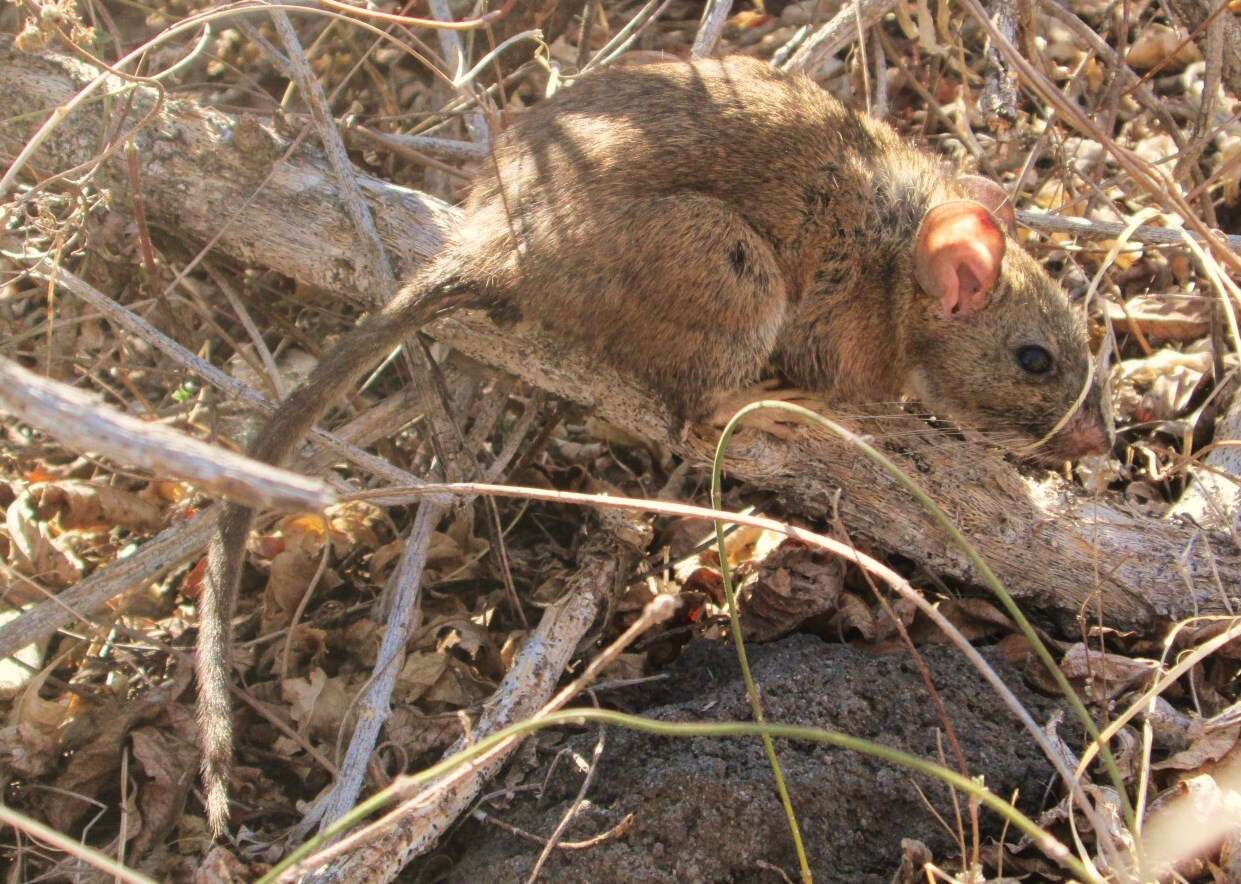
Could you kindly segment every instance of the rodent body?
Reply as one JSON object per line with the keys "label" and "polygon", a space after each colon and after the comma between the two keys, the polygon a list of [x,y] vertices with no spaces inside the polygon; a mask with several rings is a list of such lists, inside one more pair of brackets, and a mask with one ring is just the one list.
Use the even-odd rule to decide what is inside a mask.
{"label": "rodent body", "polygon": [[[282,462],[324,412],[394,345],[438,314],[464,307],[483,308],[510,320],[531,321],[645,382],[682,421],[708,414],[719,395],[745,387],[772,363],[795,385],[841,400],[887,400],[913,392],[933,411],[995,436],[1010,446],[1041,440],[1080,400],[1081,408],[1044,448],[1060,460],[1100,448],[1108,442],[1099,390],[1087,384],[1090,358],[1082,325],[1055,283],[1000,227],[1002,191],[951,172],[883,124],[849,111],[805,77],[785,75],[754,59],[734,58],[618,69],[590,76],[525,113],[496,142],[495,164],[486,163],[467,200],[462,222],[442,249],[384,309],[369,317],[323,358],[309,379],[284,402],[250,449],[254,457]],[[200,710],[209,814],[217,832],[227,823],[226,781],[231,755],[228,657],[230,620],[252,513],[230,505],[211,548],[199,641]]]}

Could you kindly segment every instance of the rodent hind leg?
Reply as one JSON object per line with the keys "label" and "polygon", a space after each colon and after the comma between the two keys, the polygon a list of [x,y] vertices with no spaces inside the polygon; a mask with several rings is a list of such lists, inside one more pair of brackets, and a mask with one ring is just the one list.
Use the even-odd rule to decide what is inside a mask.
{"label": "rodent hind leg", "polygon": [[717,198],[697,193],[682,193],[636,201],[607,221],[614,229],[597,232],[616,242],[606,277],[594,274],[597,301],[590,306],[610,361],[650,383],[671,411],[677,433],[711,415],[721,397],[753,383],[770,359],[786,314],[786,287],[771,247],[736,211]]}

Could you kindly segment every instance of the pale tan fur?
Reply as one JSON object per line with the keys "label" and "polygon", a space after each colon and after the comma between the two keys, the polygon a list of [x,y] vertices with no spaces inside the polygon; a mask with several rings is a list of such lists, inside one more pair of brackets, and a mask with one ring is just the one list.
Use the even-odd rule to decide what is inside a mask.
{"label": "pale tan fur", "polygon": [[[325,356],[309,380],[284,403],[251,448],[256,456],[279,463],[329,407],[382,355],[437,313],[463,306],[490,308],[499,317],[529,319],[648,384],[684,420],[704,415],[718,395],[742,387],[773,365],[798,385],[846,400],[883,400],[916,391],[930,409],[978,428],[1037,440],[1072,405],[1084,381],[1089,356],[1083,331],[1062,293],[1015,241],[1009,241],[1001,275],[985,307],[969,317],[945,317],[915,282],[911,269],[914,236],[929,207],[970,194],[940,162],[903,142],[890,127],[849,111],[804,77],[783,75],[755,59],[731,59],[633,67],[592,75],[522,115],[498,140],[495,168],[488,162],[467,200],[463,223],[438,258]],[[232,505],[211,548],[199,643],[200,712],[209,816],[217,832],[227,824],[227,778],[231,756],[229,628],[251,512]],[[1015,346],[1043,345],[1057,360],[1054,374],[1032,380],[1013,361]],[[1083,418],[1092,423],[1102,406],[1092,391]]]}

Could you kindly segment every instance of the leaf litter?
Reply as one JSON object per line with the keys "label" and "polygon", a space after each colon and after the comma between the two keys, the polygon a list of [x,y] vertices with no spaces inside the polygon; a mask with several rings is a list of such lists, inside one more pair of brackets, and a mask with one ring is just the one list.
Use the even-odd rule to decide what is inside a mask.
{"label": "leaf litter", "polygon": [[[244,880],[331,776],[318,758],[335,762],[354,702],[369,678],[384,631],[381,603],[412,514],[353,502],[263,523],[250,542],[235,669],[255,707],[239,706],[241,815],[253,844],[237,853],[209,846],[198,797],[189,659],[202,576],[201,558],[112,601],[106,611],[26,653],[0,683],[0,760],[8,802],[102,849],[114,848],[124,810],[127,859],[163,879]],[[512,612],[505,579],[532,609],[559,598],[590,519],[559,507],[498,503],[500,533],[482,505],[468,506],[435,532],[428,557],[421,625],[406,650],[378,762],[387,775],[419,767],[460,735],[506,672],[527,634]],[[1106,275],[1091,321],[1095,339],[1116,341],[1112,380],[1122,456],[1078,471],[1086,487],[1119,491],[1137,511],[1166,515],[1188,482],[1183,448],[1210,445],[1213,411],[1204,407],[1238,365],[1219,333],[1218,298],[1183,248],[1130,246]],[[207,504],[194,488],[70,452],[6,418],[0,443],[0,590],[8,607],[20,611],[125,558],[141,543]],[[889,120],[970,166],[974,161],[960,131],[974,132],[1007,184],[1023,175],[1020,205],[1113,223],[1142,208],[1104,147],[1060,127],[1026,101],[1012,130],[992,134],[978,105],[979,37],[933,4],[900,0],[884,29],[958,130],[950,131],[888,59]],[[155,351],[19,275],[8,274],[0,292],[0,352],[205,439],[234,433],[247,417],[216,402]],[[749,640],[768,641],[798,631],[886,654],[898,645],[896,627],[854,568],[768,532],[737,529],[727,539]],[[1237,702],[1238,641],[1194,667],[1156,702],[1151,815],[1179,800],[1207,815],[1234,811],[1238,728],[1203,725]],[[318,25],[307,29],[326,41],[310,60],[317,76],[340,94],[353,161],[390,181],[456,198],[461,186],[425,164],[401,161],[355,133],[355,122],[398,133],[428,117],[441,101],[428,78],[390,47],[366,48],[347,27],[332,40]],[[652,675],[693,635],[724,640],[726,619],[717,555],[701,522],[664,520],[657,556],[630,580],[594,641],[615,635],[657,593],[682,598],[680,617],[617,662],[607,677],[626,681]],[[546,487],[654,496],[671,479],[672,457],[591,418],[570,414],[508,480]],[[136,231],[92,181],[78,192],[51,188],[30,205],[25,238],[44,247],[84,236],[85,248],[64,260],[103,290],[131,304],[143,291]],[[1127,4],[1123,46],[1106,6],[1081,0],[1071,10],[1102,30],[1177,119],[1189,121],[1202,104],[1206,62],[1160,3]],[[271,273],[210,258],[230,270],[289,383],[352,321],[334,304]],[[223,28],[173,87],[239,112],[272,116],[286,83],[253,41]],[[1122,710],[1164,669],[1152,639],[1087,630],[1086,640],[1057,646],[1063,671],[1091,702]],[[190,297],[146,305],[151,319],[188,347],[264,384],[260,358],[214,275],[199,268],[189,276],[214,323],[179,322]],[[1241,133],[1236,95],[1224,91],[1197,170],[1222,230],[1241,233]],[[766,57],[836,9],[834,3],[736,3],[724,47]],[[973,642],[998,644],[1009,659],[1030,663],[1030,649],[997,606],[919,574],[915,580]],[[1080,77],[1084,97],[1109,94],[1112,71],[1057,20],[1039,11],[1033,39],[1050,74],[1067,89]],[[1129,92],[1106,107],[1115,140],[1162,168],[1179,152],[1172,137]],[[1081,295],[1111,241],[1021,232],[1074,297]],[[616,64],[687,57],[702,4],[675,0]],[[66,6],[77,39],[112,40],[114,27],[132,44],[203,5],[171,0],[153,7],[136,6],[92,31]],[[403,425],[376,445],[383,457],[426,475],[440,458],[422,426]],[[1196,880],[1238,880],[1238,840],[1225,835],[1176,871]],[[865,106],[860,53],[850,52],[831,62],[825,85],[855,107]],[[569,68],[578,56],[576,8],[543,21],[551,60]],[[590,40],[597,50],[636,12],[634,3],[603,0]],[[991,853],[1009,869],[1053,879],[1055,872],[1019,844]],[[783,517],[783,502],[731,487],[725,505]],[[511,112],[540,99],[547,82],[532,72],[508,86]],[[940,640],[923,616],[897,600],[891,605],[917,645]],[[188,244],[161,239],[151,244],[167,279],[186,263]],[[397,388],[390,373],[349,405],[363,412]],[[684,497],[705,501],[704,477],[694,476]],[[32,878],[52,866],[27,856],[23,872]],[[1212,636],[1205,627],[1186,630],[1186,647]],[[51,39],[40,26],[22,32],[30,43]],[[494,456],[504,436],[491,432],[485,450]],[[559,738],[548,734],[530,745],[553,749]],[[911,843],[906,854],[926,863],[924,851]],[[514,413],[529,391],[511,394]]]}

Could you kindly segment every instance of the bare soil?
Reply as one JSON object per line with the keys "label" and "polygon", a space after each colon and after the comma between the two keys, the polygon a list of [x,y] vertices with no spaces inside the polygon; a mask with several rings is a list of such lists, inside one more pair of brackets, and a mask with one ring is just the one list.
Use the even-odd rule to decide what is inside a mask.
{"label": "bare soil", "polygon": [[[541,882],[753,882],[778,880],[773,865],[795,879],[797,866],[790,836],[761,744],[758,740],[670,739],[611,729],[586,804],[563,838],[568,841],[589,839],[616,826],[628,813],[636,817],[625,834],[587,850],[557,850],[542,870]],[[944,867],[960,862],[960,846],[919,797],[919,790],[954,829],[956,817],[944,786],[857,754],[816,744],[780,742],[777,747],[816,880],[887,884],[899,864],[902,838],[921,839]],[[836,729],[935,759],[944,736],[915,665],[905,653],[878,654],[802,635],[751,649],[752,663],[771,720]],[[970,769],[1000,795],[1020,791],[1019,806],[1027,813],[1037,813],[1051,775],[1050,767],[980,677],[958,654],[940,646],[921,650],[953,724]],[[627,709],[661,720],[725,721],[751,718],[732,648],[701,641],[691,645],[662,681],[626,690],[607,699]],[[520,790],[484,808],[505,822],[546,838],[555,828],[581,787],[582,769],[560,756],[565,748],[589,763],[598,733],[583,732],[557,745],[540,744],[537,766],[521,779],[537,786],[557,762],[542,794]],[[445,848],[459,859],[447,880],[461,884],[525,882],[542,848],[497,826],[472,821]],[[1036,717],[1045,722],[1056,704],[1030,690],[1017,671],[990,648],[983,652]],[[983,811],[984,842],[1000,834],[1000,820]]]}

